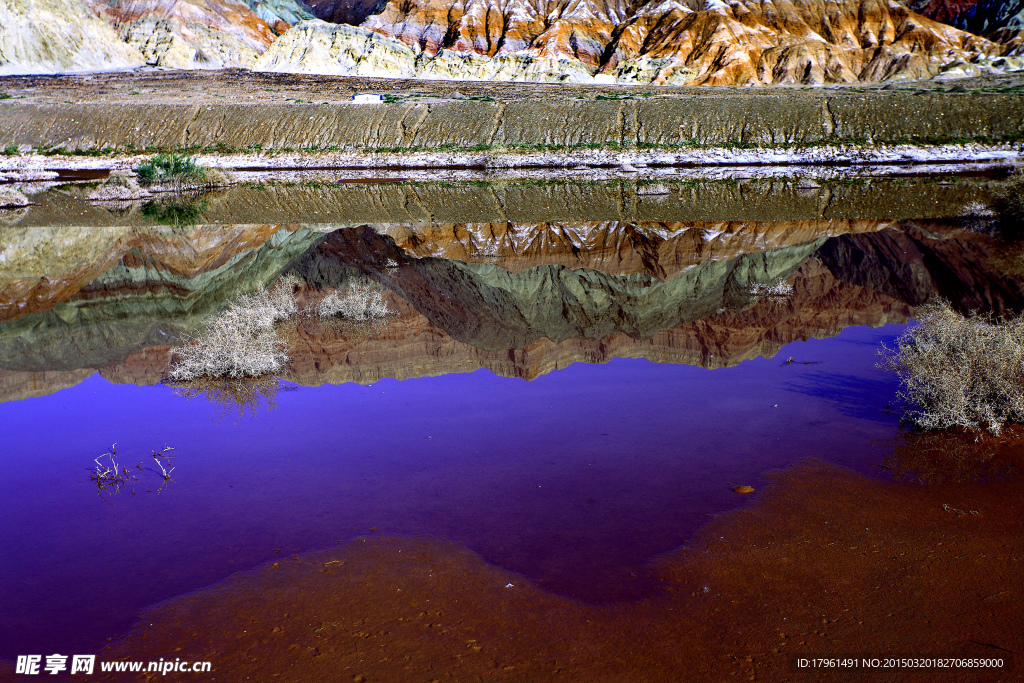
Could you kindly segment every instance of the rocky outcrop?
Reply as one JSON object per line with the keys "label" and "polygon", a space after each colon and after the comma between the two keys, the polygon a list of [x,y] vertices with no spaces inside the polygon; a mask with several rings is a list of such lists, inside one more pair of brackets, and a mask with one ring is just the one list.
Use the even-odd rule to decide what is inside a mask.
{"label": "rocky outcrop", "polygon": [[386,4],[387,0],[312,0],[309,4],[316,17],[325,21],[338,24],[347,24],[355,26],[361,24],[368,16],[380,12]]}
{"label": "rocky outcrop", "polygon": [[[120,291],[188,297],[217,280],[268,245],[292,240],[288,233],[297,231],[314,239],[313,234],[294,226],[260,225],[207,226],[199,227],[98,228],[80,227],[0,227],[0,323],[60,308],[101,301]],[[643,275],[665,281],[707,261],[729,261],[740,256],[807,244],[826,237],[885,229],[895,224],[889,221],[849,221],[682,223],[642,223],[444,224],[422,227],[383,225],[373,229],[394,237],[402,251],[412,258],[430,256],[440,260],[499,265],[504,270],[515,273],[545,265],[594,270],[613,276]],[[75,318],[68,308],[61,316]]]}
{"label": "rocky outcrop", "polygon": [[1002,30],[1013,32],[1024,30],[1024,0],[979,0],[958,15],[951,23],[961,29],[980,35],[992,34]]}
{"label": "rocky outcrop", "polygon": [[614,70],[622,81],[632,59],[662,60],[653,81],[657,83],[684,81],[704,85],[796,83],[840,83],[927,79],[941,74],[948,67],[999,52],[998,48],[984,40],[916,14],[893,0],[830,2],[801,0],[780,4],[765,0],[732,4],[726,8],[712,1],[646,5],[622,28],[617,41],[607,48],[612,54],[601,70]]}
{"label": "rocky outcrop", "polygon": [[297,24],[279,38],[259,59],[254,66],[256,70],[340,75],[409,78],[415,77],[415,53],[404,44],[367,30],[342,24],[337,26],[314,19]]}
{"label": "rocky outcrop", "polygon": [[[498,375],[529,380],[576,363],[604,363],[614,358],[643,358],[659,363],[698,365],[711,368],[732,366],[750,358],[774,356],[783,345],[793,341],[831,336],[852,325],[877,326],[908,321],[912,308],[877,291],[838,281],[815,260],[808,260],[791,276],[795,292],[784,302],[763,298],[745,312],[722,312],[700,321],[667,330],[641,340],[620,332],[597,340],[575,338],[556,343],[544,337],[520,349],[485,350],[458,340],[430,323],[427,318],[397,296],[389,294],[389,305],[395,313],[385,324],[371,329],[320,324],[314,319],[301,319],[289,338],[291,359],[285,379],[306,386],[352,382],[368,385],[385,378],[403,379],[475,371],[483,366]],[[50,393],[74,385],[97,372],[110,382],[145,385],[158,383],[169,365],[172,346],[151,346],[129,355],[120,362],[95,369],[37,372],[0,371],[0,402]]]}
{"label": "rocky outcrop", "polygon": [[532,56],[543,59],[573,58],[595,71],[601,65],[603,53],[613,40],[616,29],[631,15],[630,4],[616,0],[557,0],[549,3],[537,4],[519,0],[510,0],[496,5],[482,0],[459,0],[453,3],[426,0],[415,3],[388,2],[382,12],[367,18],[364,27],[398,39],[431,56],[443,49],[492,57],[526,52]]}
{"label": "rocky outcrop", "polygon": [[556,343],[569,339],[598,339],[619,333],[640,339],[730,311],[739,315],[759,302],[750,285],[789,278],[812,257],[829,269],[834,279],[870,289],[912,307],[937,297],[947,297],[964,310],[1019,311],[1024,305],[1024,267],[1007,268],[1006,263],[1020,259],[1019,246],[1011,259],[1003,253],[1008,247],[996,239],[925,223],[897,229],[820,238],[812,242],[741,255],[726,261],[707,260],[664,282],[643,274],[616,275],[584,269],[575,270],[561,266],[538,266],[513,273],[490,264],[471,264],[428,257],[415,259],[395,246],[394,242],[369,229],[338,230],[293,265],[293,271],[314,286],[347,286],[354,274],[371,277],[413,305],[431,323],[456,339],[490,351],[529,346],[543,337]]}
{"label": "rocky outcrop", "polygon": [[288,240],[291,230],[279,226],[258,225],[250,226],[155,228],[76,228],[0,227],[0,261],[4,266],[0,273],[0,321],[14,321],[27,315],[42,313],[63,305],[88,305],[88,301],[106,297],[126,283],[128,288],[152,293],[158,289],[180,294],[202,289],[252,258],[262,249]]}
{"label": "rocky outcrop", "polygon": [[1020,245],[1008,244],[989,238],[979,238],[968,233],[957,235],[938,241],[926,230],[882,231],[869,235],[843,235],[827,241],[817,253],[817,258],[841,281],[864,286],[915,306],[943,298],[964,315],[977,311],[991,312],[997,315],[1018,315],[1024,307],[1024,271]]}
{"label": "rocky outcrop", "polygon": [[[1022,68],[1024,64],[992,60],[1007,51],[997,44],[914,13],[894,0],[863,2],[744,2],[726,6],[711,0],[649,2],[634,10],[617,2],[566,0],[542,8],[517,0],[496,7],[481,0],[450,3],[390,0],[380,13],[369,16],[359,28],[310,22],[292,28],[261,60],[257,68],[265,70],[346,75],[376,75],[456,80],[649,83],[675,85],[811,84],[928,79],[948,72],[963,75]],[[376,40],[370,31],[392,40]]]}
{"label": "rocky outcrop", "polygon": [[48,395],[76,385],[95,374],[95,370],[89,369],[58,371],[24,372],[4,370],[0,367],[0,403],[5,402]]}
{"label": "rocky outcrop", "polygon": [[[744,288],[750,278],[775,279],[796,268],[825,236],[766,254],[759,250],[718,262],[706,251],[704,263],[666,282],[642,273],[612,273],[561,266],[538,266],[513,273],[498,266],[402,255],[390,239],[369,229],[348,229],[333,233],[335,248],[348,250],[342,262],[313,247],[321,237],[303,230],[291,232],[266,226],[235,226],[230,228],[152,229],[143,231],[120,229],[9,229],[4,235],[5,282],[2,287],[6,321],[0,324],[0,368],[24,371],[95,368],[122,363],[145,348],[174,344],[181,333],[192,333],[203,317],[222,308],[231,298],[272,281],[290,262],[313,283],[337,285],[374,267],[388,276],[387,261],[367,263],[364,243],[372,250],[392,249],[405,264],[391,281],[393,305],[430,321],[447,335],[479,348],[507,350],[532,344],[544,336],[553,340],[580,338],[594,340],[623,332],[635,337],[648,336],[727,306],[746,308],[756,302]],[[431,298],[460,297],[438,308]]]}
{"label": "rocky outcrop", "polygon": [[981,0],[960,13],[951,23],[964,30],[983,35],[1003,46],[1002,56],[1007,62],[1016,64],[1024,54],[1024,0],[1012,0],[1005,2],[1001,0]]}
{"label": "rocky outcrop", "polygon": [[[640,338],[619,331],[596,339],[577,336],[557,342],[543,336],[519,348],[487,349],[454,338],[394,292],[387,293],[390,308],[398,313],[383,325],[367,327],[322,324],[314,318],[301,318],[294,333],[287,334],[292,359],[286,379],[303,384],[354,382],[371,383],[385,377],[403,378],[471,371],[484,366],[501,375],[531,379],[576,362],[603,363],[615,357],[643,357],[656,362],[697,364],[709,367],[725,367],[756,356],[772,356],[781,345],[797,339],[834,334],[850,324],[876,325],[907,320],[909,307],[858,285],[840,283],[814,260],[804,262],[791,276],[795,293],[784,301],[756,297],[745,311],[718,311],[704,319]],[[150,384],[158,382],[167,369],[172,348],[146,332],[141,316],[156,311],[129,302],[134,295],[121,290],[93,300],[92,325],[76,318],[67,324],[49,315],[32,316],[33,353],[10,354],[0,373],[0,401],[47,393],[72,385],[98,371],[109,381]],[[166,305],[158,329],[174,332],[181,321],[169,312],[178,306]],[[67,352],[80,367],[55,362],[54,346]],[[97,321],[106,319],[102,332],[106,347],[96,343]],[[10,335],[0,335],[0,345],[7,354],[12,348]]]}
{"label": "rocky outcrop", "polygon": [[964,12],[977,4],[978,0],[912,0],[906,4],[913,11],[937,22],[953,25],[956,18]]}
{"label": "rocky outcrop", "polygon": [[532,379],[578,362],[603,363],[617,357],[643,358],[660,363],[699,365],[705,367],[727,367],[755,357],[773,357],[781,346],[792,341],[831,336],[851,325],[877,325],[906,322],[913,311],[908,305],[867,288],[839,282],[815,260],[808,260],[790,276],[795,292],[784,302],[762,299],[743,312],[726,311],[640,339],[620,332],[597,339],[574,338],[556,342],[543,337],[518,349],[486,350],[453,338],[402,302],[394,304],[401,314],[370,337],[304,322],[293,339],[288,380],[307,385],[350,382],[370,384],[384,378],[401,379],[473,371],[483,366],[501,376]]}
{"label": "rocky outcrop", "polygon": [[277,35],[296,23],[314,16],[302,0],[84,0],[11,0],[0,6],[0,74],[94,71],[148,65],[184,69],[251,68]]}
{"label": "rocky outcrop", "polygon": [[180,69],[241,67],[251,68],[260,54],[274,41],[275,35],[270,26],[247,3],[238,0],[86,0],[94,9],[111,23],[125,41],[143,54],[147,64]]}
{"label": "rocky outcrop", "polygon": [[282,33],[292,26],[302,21],[314,18],[313,10],[301,0],[245,0],[246,4],[255,12],[257,16],[265,22],[277,33]]}
{"label": "rocky outcrop", "polygon": [[[280,72],[453,80],[691,85],[802,84],[870,82],[995,73],[1024,69],[1024,60],[1017,59],[1021,4],[986,0],[970,7],[970,0],[917,2],[912,6],[940,20],[954,18],[960,31],[915,12],[893,0],[791,1],[747,0],[726,5],[716,0],[673,0],[626,3],[621,0],[557,0],[540,6],[523,0],[459,0],[454,3],[435,0],[322,0],[309,7],[300,0],[84,0],[116,29],[120,42],[87,12],[79,0],[10,0],[0,12],[0,74],[105,69],[142,64],[181,69],[253,68]],[[971,32],[1010,42],[996,44]]]}
{"label": "rocky outcrop", "polygon": [[135,47],[125,44],[113,30],[90,10],[81,0],[5,0],[0,6],[0,75],[84,71],[136,67],[145,63],[141,54]]}
{"label": "rocky outcrop", "polygon": [[708,258],[664,281],[643,273],[615,275],[600,271],[546,264],[515,272],[491,264],[467,263],[431,257],[413,258],[391,240],[368,228],[335,231],[291,267],[291,271],[315,287],[348,286],[354,276],[370,277],[410,303],[434,325],[456,339],[488,351],[524,348],[544,337],[556,343],[570,339],[595,340],[619,333],[643,340],[664,331],[728,311],[743,312],[757,303],[756,285],[767,285],[787,278],[830,238],[823,236],[804,243],[773,250],[756,251],[720,261]]}

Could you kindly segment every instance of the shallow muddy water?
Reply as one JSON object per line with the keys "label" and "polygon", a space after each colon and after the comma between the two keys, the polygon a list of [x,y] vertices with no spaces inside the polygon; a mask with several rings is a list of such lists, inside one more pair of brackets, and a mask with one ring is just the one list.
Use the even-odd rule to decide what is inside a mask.
{"label": "shallow muddy water", "polygon": [[[912,178],[902,180],[678,182],[639,194],[637,184],[471,185],[352,184],[334,187],[249,187],[206,198],[190,224],[161,225],[138,204],[115,207],[90,204],[77,186],[48,189],[0,228],[0,412],[8,482],[0,540],[0,658],[33,652],[91,652],[128,629],[140,609],[266,562],[370,534],[425,535],[451,540],[557,594],[595,603],[637,599],[658,592],[648,568],[654,558],[685,543],[710,517],[746,503],[736,485],[762,486],[765,472],[815,458],[878,477],[898,420],[888,409],[898,384],[875,366],[882,343],[890,345],[922,304],[941,296],[961,310],[1020,311],[1024,261],[1020,250],[959,217],[964,205],[986,198],[988,178]],[[161,384],[173,347],[236,297],[276,281],[283,273],[299,277],[299,300],[365,283],[382,291],[393,315],[372,325],[325,324],[304,317],[285,331],[292,357],[279,386],[245,406]],[[134,476],[120,492],[99,491],[88,475],[114,442],[118,459]],[[150,453],[171,446],[172,481],[164,482]]]}

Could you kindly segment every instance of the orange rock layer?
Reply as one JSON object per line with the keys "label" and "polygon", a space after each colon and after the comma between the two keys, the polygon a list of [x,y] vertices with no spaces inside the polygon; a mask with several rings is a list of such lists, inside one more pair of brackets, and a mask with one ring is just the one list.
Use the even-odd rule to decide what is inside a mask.
{"label": "orange rock layer", "polygon": [[217,30],[240,39],[258,52],[262,52],[272,43],[276,36],[270,27],[242,2],[226,2],[222,0],[117,0],[113,3],[106,0],[85,0],[96,12],[108,18],[116,27],[121,28],[146,19],[161,22],[172,22],[185,40],[195,40],[197,27]]}
{"label": "orange rock layer", "polygon": [[362,26],[399,40],[431,56],[442,50],[493,57],[518,53],[538,58],[579,60],[594,72],[616,75],[619,81],[631,79],[662,84],[726,85],[848,82],[930,78],[952,63],[1001,53],[1001,46],[915,13],[894,0],[782,0],[748,0],[728,4],[717,0],[667,0],[636,5],[618,0],[551,0],[539,4],[522,0],[459,0],[453,2],[390,0],[381,13],[368,17]]}

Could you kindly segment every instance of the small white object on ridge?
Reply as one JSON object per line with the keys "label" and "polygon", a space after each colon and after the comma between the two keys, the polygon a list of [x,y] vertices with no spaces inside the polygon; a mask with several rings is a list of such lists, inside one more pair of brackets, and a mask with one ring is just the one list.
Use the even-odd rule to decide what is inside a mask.
{"label": "small white object on ridge", "polygon": [[357,104],[378,104],[383,102],[383,96],[379,94],[353,94],[352,99],[352,103]]}

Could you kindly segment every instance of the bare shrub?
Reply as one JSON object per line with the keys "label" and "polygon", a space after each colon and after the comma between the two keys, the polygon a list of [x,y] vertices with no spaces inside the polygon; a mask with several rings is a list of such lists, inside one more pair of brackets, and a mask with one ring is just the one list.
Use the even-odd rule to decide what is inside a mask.
{"label": "bare shrub", "polygon": [[765,297],[771,299],[782,299],[790,297],[793,293],[793,285],[780,278],[770,285],[755,282],[750,285],[749,290],[749,294],[753,297]]}
{"label": "bare shrub", "polygon": [[176,468],[170,464],[171,460],[174,457],[166,454],[174,448],[165,445],[163,449],[159,452],[152,450],[152,458],[159,469],[158,474],[164,479],[156,493],[161,493],[168,483],[172,483],[175,481],[170,477]]}
{"label": "bare shrub", "polygon": [[907,404],[904,418],[922,430],[942,429],[954,427],[977,431],[987,429],[997,435],[1004,423],[1024,421],[1024,318],[1006,320],[975,314],[965,317],[953,310],[946,301],[920,309],[924,315],[918,324],[900,336],[894,349],[882,347],[883,362],[878,366],[899,374],[902,386],[897,396]]}
{"label": "bare shrub", "polygon": [[217,414],[219,421],[232,414],[236,414],[236,420],[241,418],[248,412],[255,416],[260,410],[272,411],[277,408],[276,396],[281,388],[281,381],[275,376],[260,376],[241,379],[201,377],[191,381],[172,384],[177,395],[189,399],[201,397],[217,406]]}
{"label": "bare shrub", "polygon": [[336,291],[323,298],[316,306],[316,314],[323,320],[334,318],[339,316],[349,320],[361,321],[386,317],[391,313],[380,292],[365,286],[353,286],[341,297]]}
{"label": "bare shrub", "polygon": [[968,218],[991,218],[995,216],[995,213],[991,207],[983,202],[979,201],[972,201],[962,206],[958,216]]}
{"label": "bare shrub", "polygon": [[[248,386],[234,381],[278,375],[289,361],[289,342],[280,335],[288,326],[280,325],[284,321],[293,319],[300,313],[296,292],[301,280],[293,275],[280,279],[272,289],[240,297],[208,324],[202,336],[189,339],[173,353],[175,358],[165,378],[168,382],[196,395],[202,393],[212,401],[247,406],[251,398]],[[338,319],[360,323],[382,319],[391,313],[381,293],[367,286],[353,286],[342,297],[333,291],[315,305],[307,304],[301,314],[313,314],[334,324]],[[251,389],[260,390],[260,386],[252,385]]]}
{"label": "bare shrub", "polygon": [[1016,233],[1024,232],[1024,172],[1019,171],[1014,174],[1004,183],[995,190],[991,204],[993,209],[1003,224],[1004,228]]}
{"label": "bare shrub", "polygon": [[[1008,457],[1002,440],[995,437],[977,438],[979,434],[958,430],[939,432],[921,432],[914,430],[900,429],[895,437],[881,443],[891,449],[885,456],[881,464],[882,468],[891,472],[895,481],[926,484],[982,482],[1006,480],[1014,478],[1019,468],[1012,457]],[[1013,431],[1015,427],[1008,427],[1003,430],[1004,434]]]}
{"label": "bare shrub", "polygon": [[122,171],[114,171],[101,185],[88,195],[89,200],[100,201],[119,201],[134,200],[151,196],[150,192],[143,190],[135,178]]}
{"label": "bare shrub", "polygon": [[210,378],[227,377],[231,378],[254,377],[279,373],[289,360],[285,343],[276,333],[275,324],[297,314],[297,305],[294,292],[295,278],[283,278],[273,289],[241,297],[208,324],[203,336],[190,339],[175,351],[176,361],[168,371],[167,378],[173,382],[186,382],[202,377]]}
{"label": "bare shrub", "polygon": [[29,200],[19,189],[7,187],[9,188],[0,187],[0,207],[22,207],[30,204]]}
{"label": "bare shrub", "polygon": [[992,207],[985,203],[978,201],[973,201],[961,207],[959,214],[961,224],[966,228],[973,231],[988,234],[994,233],[998,227],[998,223],[996,214]]}

